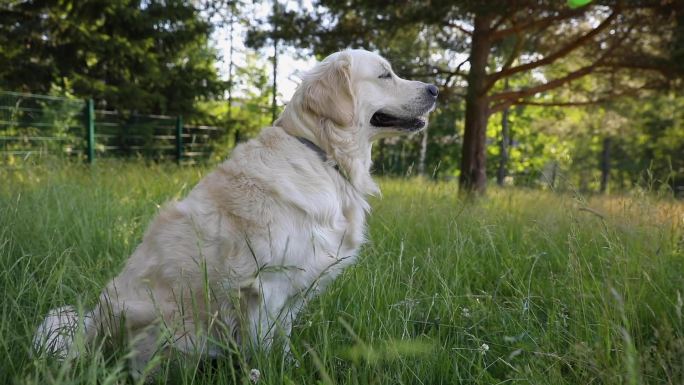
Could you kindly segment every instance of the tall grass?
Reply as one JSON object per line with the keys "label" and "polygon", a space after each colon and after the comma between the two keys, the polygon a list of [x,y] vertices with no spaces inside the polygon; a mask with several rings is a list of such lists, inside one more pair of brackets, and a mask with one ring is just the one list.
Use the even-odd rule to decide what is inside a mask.
{"label": "tall grass", "polygon": [[[258,354],[235,366],[228,358],[207,364],[190,357],[165,367],[157,381],[178,384],[250,384],[249,373],[254,367],[261,372],[259,384],[684,384],[684,321],[682,317],[684,282],[684,203],[641,196],[593,198],[516,189],[490,191],[488,197],[474,202],[459,201],[454,184],[409,180],[382,180],[383,199],[372,199],[373,212],[369,219],[370,242],[362,251],[359,263],[348,270],[300,316],[292,334],[292,354]],[[0,382],[34,384],[126,383],[125,354],[110,355],[99,352],[64,363],[30,356],[31,336],[48,309],[67,304],[91,307],[104,284],[117,273],[161,203],[184,196],[206,170],[115,162],[100,162],[92,168],[55,164],[0,174],[0,350]]]}

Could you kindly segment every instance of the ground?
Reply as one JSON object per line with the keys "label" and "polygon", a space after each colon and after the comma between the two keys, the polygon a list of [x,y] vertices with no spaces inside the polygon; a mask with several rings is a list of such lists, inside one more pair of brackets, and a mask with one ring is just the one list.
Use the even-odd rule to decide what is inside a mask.
{"label": "ground", "polygon": [[[208,365],[189,359],[163,364],[163,375],[156,381],[177,384],[249,384],[252,369],[259,369],[261,384],[684,384],[684,320],[682,316],[684,281],[684,204],[640,190],[621,196],[588,198],[572,192],[562,193],[520,189],[491,190],[486,198],[467,202],[458,199],[455,184],[409,179],[380,179],[384,197],[372,199],[368,244],[363,250],[358,264],[344,273],[323,296],[312,302],[299,318],[292,337],[292,357],[259,354],[246,360],[238,356]],[[126,383],[125,352],[97,353],[63,364],[30,355],[30,338],[48,309],[67,304],[90,307],[104,284],[117,273],[159,206],[169,199],[182,197],[208,169],[102,161],[93,167],[59,162],[0,172],[0,285],[2,315],[0,321],[0,381],[21,384],[105,384]]]}

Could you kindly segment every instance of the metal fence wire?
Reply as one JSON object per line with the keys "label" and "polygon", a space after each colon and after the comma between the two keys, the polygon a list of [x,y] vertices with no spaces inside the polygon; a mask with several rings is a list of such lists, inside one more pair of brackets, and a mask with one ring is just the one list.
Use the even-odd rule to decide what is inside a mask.
{"label": "metal fence wire", "polygon": [[72,156],[83,156],[86,144],[84,140],[85,136],[84,115],[85,102],[82,100],[0,91],[0,162],[13,163],[21,159],[33,158],[48,154],[62,154]]}
{"label": "metal fence wire", "polygon": [[59,156],[92,162],[95,158],[132,157],[159,160],[174,160],[185,163],[193,163],[209,159],[214,149],[214,144],[228,131],[224,128],[199,125],[186,125],[180,116],[126,114],[118,112],[92,109],[92,101],[4,91],[0,91],[0,164],[11,165],[24,161],[40,159],[49,155]]}

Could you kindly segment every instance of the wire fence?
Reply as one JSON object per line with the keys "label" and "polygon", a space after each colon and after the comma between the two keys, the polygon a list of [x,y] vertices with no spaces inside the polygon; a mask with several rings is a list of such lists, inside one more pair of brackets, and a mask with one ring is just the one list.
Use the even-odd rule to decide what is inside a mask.
{"label": "wire fence", "polygon": [[125,114],[118,112],[93,109],[93,101],[4,91],[0,91],[0,165],[15,165],[49,156],[57,156],[92,162],[97,158],[141,157],[158,161],[174,160],[180,163],[194,163],[209,160],[214,150],[214,145],[228,132],[226,128],[201,125],[185,125],[181,116]]}

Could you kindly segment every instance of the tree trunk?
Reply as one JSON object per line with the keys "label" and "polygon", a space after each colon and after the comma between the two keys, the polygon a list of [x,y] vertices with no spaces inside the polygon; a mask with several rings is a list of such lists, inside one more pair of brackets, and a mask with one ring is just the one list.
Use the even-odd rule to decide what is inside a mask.
{"label": "tree trunk", "polygon": [[600,189],[600,193],[605,193],[607,190],[611,166],[610,162],[611,152],[611,147],[612,141],[610,137],[606,137],[603,141],[601,159],[600,166],[601,170]]}
{"label": "tree trunk", "polygon": [[[500,147],[500,159],[499,166],[497,174],[497,183],[499,186],[503,186],[505,181],[505,177],[507,173],[507,165],[509,156],[508,151],[508,146],[510,139],[509,110],[507,106],[502,112],[502,121],[501,119],[502,129]],[[504,88],[507,89],[508,87],[508,79],[506,79]]]}
{"label": "tree trunk", "polygon": [[277,76],[278,54],[278,41],[277,34],[278,26],[277,22],[278,16],[278,0],[274,0],[273,5],[273,46],[274,50],[273,59],[273,72],[272,95],[272,104],[271,108],[272,118],[272,124],[277,118]]}
{"label": "tree trunk", "polygon": [[491,16],[487,15],[475,15],[470,58],[470,68],[468,76],[468,87],[466,95],[465,128],[463,142],[460,176],[460,191],[468,193],[474,192],[481,194],[485,193],[487,180],[486,173],[486,131],[489,114],[489,102],[487,96],[487,76],[486,69],[492,41],[489,40]]}
{"label": "tree trunk", "polygon": [[[231,8],[230,25],[230,36],[229,45],[230,43],[229,55],[228,94],[228,117],[229,121],[232,120],[233,89],[234,81],[233,76],[234,60],[233,62],[234,50],[234,26],[235,22],[234,15],[235,11]],[[232,121],[231,122],[228,124],[232,124]],[[237,144],[237,138],[236,141]]]}
{"label": "tree trunk", "polygon": [[385,146],[384,139],[380,139],[377,143],[377,153],[376,162],[374,162],[374,165],[377,169],[377,165],[379,165],[379,172],[384,175],[386,174],[385,163]]}
{"label": "tree trunk", "polygon": [[553,190],[555,190],[556,186],[556,182],[558,170],[558,162],[554,160],[552,164],[551,174],[549,182],[549,187]]}
{"label": "tree trunk", "polygon": [[425,174],[425,166],[427,149],[428,137],[428,132],[427,128],[423,131],[422,135],[420,151],[419,157],[418,172],[419,175],[424,176]]}

